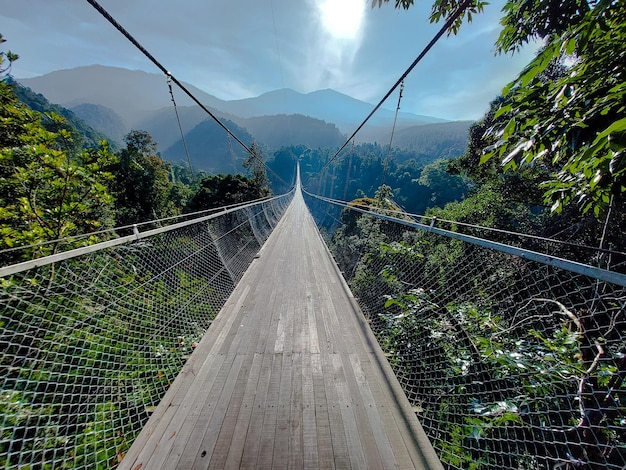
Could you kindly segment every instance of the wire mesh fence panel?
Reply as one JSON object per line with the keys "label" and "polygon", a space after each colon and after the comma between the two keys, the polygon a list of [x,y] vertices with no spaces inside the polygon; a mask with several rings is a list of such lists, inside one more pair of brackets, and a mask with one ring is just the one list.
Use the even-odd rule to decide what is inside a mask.
{"label": "wire mesh fence panel", "polygon": [[626,317],[626,275],[609,273],[614,282],[598,279],[593,268],[575,265],[576,272],[528,258],[524,249],[514,254],[447,236],[408,220],[392,221],[374,213],[334,204],[309,195],[305,198],[359,304],[442,461],[448,468],[523,469],[626,468]]}
{"label": "wire mesh fence panel", "polygon": [[114,468],[120,461],[224,303],[292,199],[290,194],[178,227],[170,228],[157,234],[51,263],[38,266],[1,277],[0,312],[0,467],[7,469],[66,468]]}

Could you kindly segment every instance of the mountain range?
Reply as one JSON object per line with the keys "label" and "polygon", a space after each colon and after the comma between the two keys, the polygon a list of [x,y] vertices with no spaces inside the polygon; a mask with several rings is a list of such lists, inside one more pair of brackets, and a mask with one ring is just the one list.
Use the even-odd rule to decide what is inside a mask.
{"label": "mountain range", "polygon": [[[99,65],[57,71],[37,77],[16,80],[21,84],[42,95],[51,102],[67,108],[98,131],[119,143],[130,130],[137,129],[149,132],[157,143],[163,157],[175,160],[182,159],[182,141],[167,80],[163,75]],[[249,134],[246,139],[251,138],[271,148],[301,144],[314,147],[329,147],[341,145],[373,108],[372,104],[364,102],[330,89],[303,94],[290,89],[272,91],[253,98],[237,100],[222,100],[184,82],[186,88],[215,115]],[[171,84],[181,124],[190,151],[197,155],[206,154],[211,149],[228,149],[230,155],[219,155],[231,162],[231,145],[224,131],[211,128],[212,140],[200,135],[209,128],[205,123],[200,129],[195,129],[210,117],[175,85]],[[404,112],[399,112],[396,129],[411,146],[419,145],[419,140],[413,137],[425,125],[437,127],[444,138],[451,137],[462,148],[467,139],[468,122],[461,124],[447,122],[441,119]],[[388,141],[395,112],[381,107],[357,136],[358,141]]]}

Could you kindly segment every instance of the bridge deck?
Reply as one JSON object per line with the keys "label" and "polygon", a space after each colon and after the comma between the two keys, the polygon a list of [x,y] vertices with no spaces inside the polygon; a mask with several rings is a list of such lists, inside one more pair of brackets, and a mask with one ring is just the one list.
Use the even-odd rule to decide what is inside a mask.
{"label": "bridge deck", "polygon": [[435,454],[389,366],[322,241],[298,191],[292,204],[208,331],[121,464],[120,469],[229,468],[442,468]]}

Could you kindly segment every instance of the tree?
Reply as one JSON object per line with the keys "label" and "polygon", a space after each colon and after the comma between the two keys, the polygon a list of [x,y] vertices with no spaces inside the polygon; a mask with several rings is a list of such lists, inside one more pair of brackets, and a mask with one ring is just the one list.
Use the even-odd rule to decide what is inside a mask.
{"label": "tree", "polygon": [[[485,6],[488,2],[480,0],[435,0],[432,6],[431,11],[430,22],[435,23],[442,20],[446,20],[460,9],[460,14],[452,24],[449,29],[448,33],[456,34],[465,20],[471,22],[474,15],[482,12]],[[408,9],[414,4],[414,0],[395,0],[395,8],[399,8]],[[384,3],[388,3],[390,0],[372,0],[372,7],[380,6]]]}
{"label": "tree", "polygon": [[243,162],[243,166],[252,174],[252,178],[257,186],[260,188],[266,188],[266,191],[269,191],[269,184],[266,172],[261,149],[256,142],[252,142],[250,148],[251,152]]}
{"label": "tree", "polygon": [[222,174],[203,178],[200,182],[200,186],[198,190],[189,200],[188,209],[191,212],[201,211],[254,200],[264,197],[268,195],[266,186],[260,186],[254,178],[249,178],[242,175]]}
{"label": "tree", "polygon": [[126,148],[121,150],[119,154],[119,161],[112,169],[116,176],[113,187],[116,198],[117,220],[117,225],[124,225],[167,217],[176,214],[179,208],[171,207],[168,203],[168,195],[171,189],[171,184],[169,180],[170,166],[156,154],[157,145],[148,132],[133,130],[125,138]]}
{"label": "tree", "polygon": [[498,52],[514,52],[519,50],[522,45],[536,39],[541,39],[558,36],[568,30],[571,26],[579,24],[583,21],[585,16],[597,1],[579,0],[551,0],[539,2],[535,0],[509,0],[502,9],[504,16],[500,22],[504,27],[496,43]]}
{"label": "tree", "polygon": [[[626,83],[623,64],[626,56],[626,7],[622,2],[600,1],[583,15],[574,17],[571,24],[548,39],[548,44],[505,90],[511,102],[498,109],[497,116],[506,117],[506,123],[491,129],[499,141],[482,160],[498,157],[507,168],[515,169],[522,165],[533,165],[544,160],[559,167],[544,186],[553,211],[561,211],[564,206],[573,202],[580,204],[584,212],[591,211],[598,217],[624,201],[622,194],[626,189],[626,162],[623,155],[626,144],[626,111],[623,104],[626,100]],[[569,56],[574,63],[563,76],[554,80],[544,81],[541,75],[552,63]],[[514,47],[520,40],[506,27],[501,36],[502,47]]]}
{"label": "tree", "polygon": [[[497,140],[481,161],[497,157],[507,169],[517,169],[521,165],[534,165],[542,161],[558,167],[544,187],[545,196],[553,211],[561,211],[566,204],[579,203],[584,211],[591,211],[598,217],[623,203],[623,194],[626,189],[626,165],[623,153],[626,146],[626,120],[624,104],[626,97],[623,63],[626,53],[626,4],[610,0],[550,0],[544,3],[533,0],[508,0],[503,9],[502,30],[496,45],[498,53],[516,52],[524,43],[541,38],[547,44],[537,56],[504,91],[506,99],[495,116],[499,123],[490,130]],[[435,0],[430,21],[438,21],[449,16],[462,3],[457,1]],[[562,77],[545,80],[545,71],[566,59],[571,63]],[[471,20],[471,13],[482,10],[481,2],[471,1],[467,7],[467,20]],[[396,0],[396,7],[410,8],[413,0]],[[462,14],[451,31],[457,32]],[[389,0],[373,0],[380,5]]]}
{"label": "tree", "polygon": [[443,160],[437,160],[423,168],[420,178],[418,180],[419,184],[428,188],[431,194],[430,198],[434,205],[442,206],[448,202],[462,199],[469,189],[468,181],[463,176],[450,173],[448,170],[449,161]]}
{"label": "tree", "polygon": [[[8,74],[11,68],[13,62],[17,60],[19,57],[18,55],[9,51],[5,52],[0,50],[0,75]],[[3,37],[0,33],[0,44],[1,44],[7,41]],[[8,61],[8,64],[5,64],[5,61]]]}
{"label": "tree", "polygon": [[279,194],[290,189],[289,187],[283,187],[286,185],[276,178],[279,177],[290,186],[295,183],[296,169],[296,153],[297,151],[299,156],[304,150],[304,146],[299,147],[283,147],[274,153],[273,159],[267,162],[268,167],[273,171],[269,176],[273,182],[272,187],[275,193]]}
{"label": "tree", "polygon": [[[20,256],[28,258],[56,253],[59,248],[61,239],[111,227],[113,222],[112,211],[113,200],[106,186],[113,175],[105,169],[116,160],[110,152],[106,142],[101,142],[98,149],[77,149],[73,142],[74,135],[65,126],[65,120],[57,115],[51,114],[44,117],[56,126],[57,132],[51,132],[42,125],[42,116],[19,103],[10,85],[1,81],[0,89],[0,248],[10,248],[53,241],[55,242],[20,251]],[[2,257],[4,262],[14,262],[19,256],[9,254]],[[81,244],[94,242],[89,238],[82,238]]]}

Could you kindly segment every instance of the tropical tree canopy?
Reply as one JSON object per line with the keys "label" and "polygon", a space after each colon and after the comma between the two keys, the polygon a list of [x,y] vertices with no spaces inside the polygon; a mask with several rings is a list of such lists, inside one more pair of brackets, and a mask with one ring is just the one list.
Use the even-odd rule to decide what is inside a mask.
{"label": "tropical tree canopy", "polygon": [[[508,0],[503,8],[502,27],[496,46],[497,53],[514,53],[527,43],[540,40],[545,44],[538,54],[504,90],[504,98],[494,116],[494,126],[486,130],[496,142],[483,150],[482,163],[497,157],[505,169],[516,169],[523,165],[536,165],[540,162],[555,169],[543,184],[546,201],[556,213],[571,202],[580,204],[584,212],[591,211],[600,217],[626,190],[626,164],[624,160],[624,149],[626,145],[626,85],[623,66],[626,61],[626,4],[612,0],[587,1],[583,0]],[[481,12],[485,2],[471,0],[467,2],[436,0],[432,6],[431,22],[447,18],[459,8],[465,9],[449,32],[456,33],[462,21],[471,21],[473,13]],[[414,0],[396,0],[395,7],[409,8]],[[381,5],[389,0],[374,0],[373,5]],[[554,74],[554,68],[561,69],[562,73]]]}

